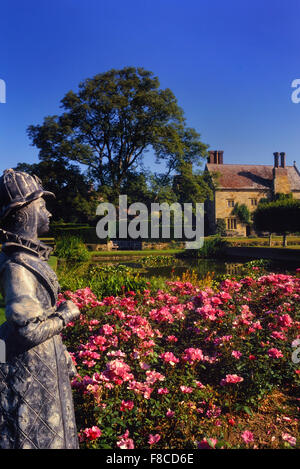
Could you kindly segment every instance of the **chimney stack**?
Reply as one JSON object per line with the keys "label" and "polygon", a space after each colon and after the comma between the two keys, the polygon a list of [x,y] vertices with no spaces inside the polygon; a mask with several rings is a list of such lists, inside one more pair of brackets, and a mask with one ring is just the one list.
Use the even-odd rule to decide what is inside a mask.
{"label": "chimney stack", "polygon": [[274,160],[273,179],[273,188],[274,194],[289,194],[291,191],[291,183],[286,165],[286,154],[283,152],[280,153],[280,166],[279,163],[279,154],[277,151],[274,155],[275,161]]}
{"label": "chimney stack", "polygon": [[286,155],[285,152],[281,152],[280,154],[281,158],[281,167],[284,168],[286,167],[286,157],[285,159]]}
{"label": "chimney stack", "polygon": [[277,168],[279,167],[279,152],[275,152],[274,155],[274,167]]}
{"label": "chimney stack", "polygon": [[218,151],[218,164],[223,164],[223,157],[224,151]]}
{"label": "chimney stack", "polygon": [[208,151],[209,155],[207,159],[208,164],[223,164],[223,157],[224,151],[219,151],[215,150],[217,151]]}
{"label": "chimney stack", "polygon": [[207,159],[208,164],[213,164],[214,162],[214,151],[209,151],[209,153],[208,151],[209,155]]}

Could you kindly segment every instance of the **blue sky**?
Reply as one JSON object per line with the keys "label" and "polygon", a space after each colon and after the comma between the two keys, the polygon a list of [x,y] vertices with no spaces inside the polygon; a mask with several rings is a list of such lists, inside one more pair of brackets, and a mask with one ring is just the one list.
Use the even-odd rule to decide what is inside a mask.
{"label": "blue sky", "polygon": [[[173,91],[185,113],[188,125],[196,129],[210,148],[224,150],[224,163],[246,163],[273,164],[273,151],[286,151],[288,165],[296,160],[300,167],[300,106],[291,102],[291,82],[300,76],[300,52],[299,48],[300,0],[105,0],[16,0],[1,5],[0,56],[0,79],[5,80],[7,87],[7,103],[0,105],[0,172],[21,162],[38,162],[38,150],[31,146],[26,133],[27,125],[41,123],[45,116],[60,113],[59,102],[68,90],[76,91],[79,81],[110,69],[128,66],[140,66],[152,71],[159,77],[162,88],[168,87]],[[153,158],[149,153],[145,163],[153,169]]]}

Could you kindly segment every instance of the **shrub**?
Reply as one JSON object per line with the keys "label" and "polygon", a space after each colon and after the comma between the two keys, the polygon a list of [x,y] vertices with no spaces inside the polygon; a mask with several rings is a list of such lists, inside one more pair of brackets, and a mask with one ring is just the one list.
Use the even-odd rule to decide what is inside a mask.
{"label": "shrub", "polygon": [[203,258],[213,258],[211,259],[224,257],[225,253],[225,249],[229,246],[228,242],[224,239],[218,236],[213,238],[205,239],[204,242],[203,247],[197,251],[197,253],[198,257]]}
{"label": "shrub", "polygon": [[226,223],[224,219],[217,219],[216,224],[216,234],[219,236],[226,236]]}
{"label": "shrub", "polygon": [[68,235],[67,236],[63,236],[57,240],[56,245],[55,251],[55,255],[59,258],[75,261],[82,262],[88,261],[90,258],[90,254],[88,250],[80,237]]}
{"label": "shrub", "polygon": [[[64,331],[64,339],[77,365],[78,374],[73,382],[77,419],[82,447],[93,448],[140,448],[183,448],[196,448],[208,441],[223,447],[244,448],[245,436],[253,430],[255,447],[279,447],[284,444],[282,435],[293,433],[289,440],[294,446],[299,432],[293,414],[288,415],[286,405],[281,412],[278,403],[272,400],[282,390],[286,390],[287,399],[298,395],[300,374],[299,365],[291,359],[293,342],[299,336],[300,292],[300,279],[291,275],[273,274],[258,276],[249,275],[238,280],[228,279],[212,287],[201,289],[191,283],[179,281],[167,282],[168,291],[158,291],[154,296],[147,290],[118,297],[108,297],[97,303],[88,289],[65,295],[77,303],[82,310],[81,320]],[[265,401],[268,394],[272,415],[271,421]],[[256,420],[252,417],[262,403],[262,409]],[[98,303],[94,309],[89,306]],[[271,436],[267,431],[272,428]]]}

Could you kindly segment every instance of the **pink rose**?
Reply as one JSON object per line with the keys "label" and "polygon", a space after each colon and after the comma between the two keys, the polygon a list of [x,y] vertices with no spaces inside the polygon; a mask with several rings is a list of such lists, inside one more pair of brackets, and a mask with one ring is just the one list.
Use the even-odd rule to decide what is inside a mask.
{"label": "pink rose", "polygon": [[254,441],[253,433],[247,430],[245,431],[244,431],[242,435],[241,435],[245,443],[248,444]]}
{"label": "pink rose", "polygon": [[149,445],[152,445],[157,443],[161,438],[162,437],[158,434],[156,434],[154,435],[150,434],[149,437],[148,441]]}

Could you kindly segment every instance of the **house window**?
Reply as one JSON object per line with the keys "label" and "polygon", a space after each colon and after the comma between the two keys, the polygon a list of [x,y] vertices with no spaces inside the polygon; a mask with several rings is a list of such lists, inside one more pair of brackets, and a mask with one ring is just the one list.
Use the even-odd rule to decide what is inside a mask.
{"label": "house window", "polygon": [[229,199],[227,200],[228,204],[228,207],[234,207],[234,200],[233,199]]}
{"label": "house window", "polygon": [[256,198],[252,198],[250,199],[251,205],[252,206],[257,206],[258,204],[258,202]]}
{"label": "house window", "polygon": [[227,221],[227,229],[230,230],[236,230],[237,228],[237,222],[236,218],[228,218]]}

